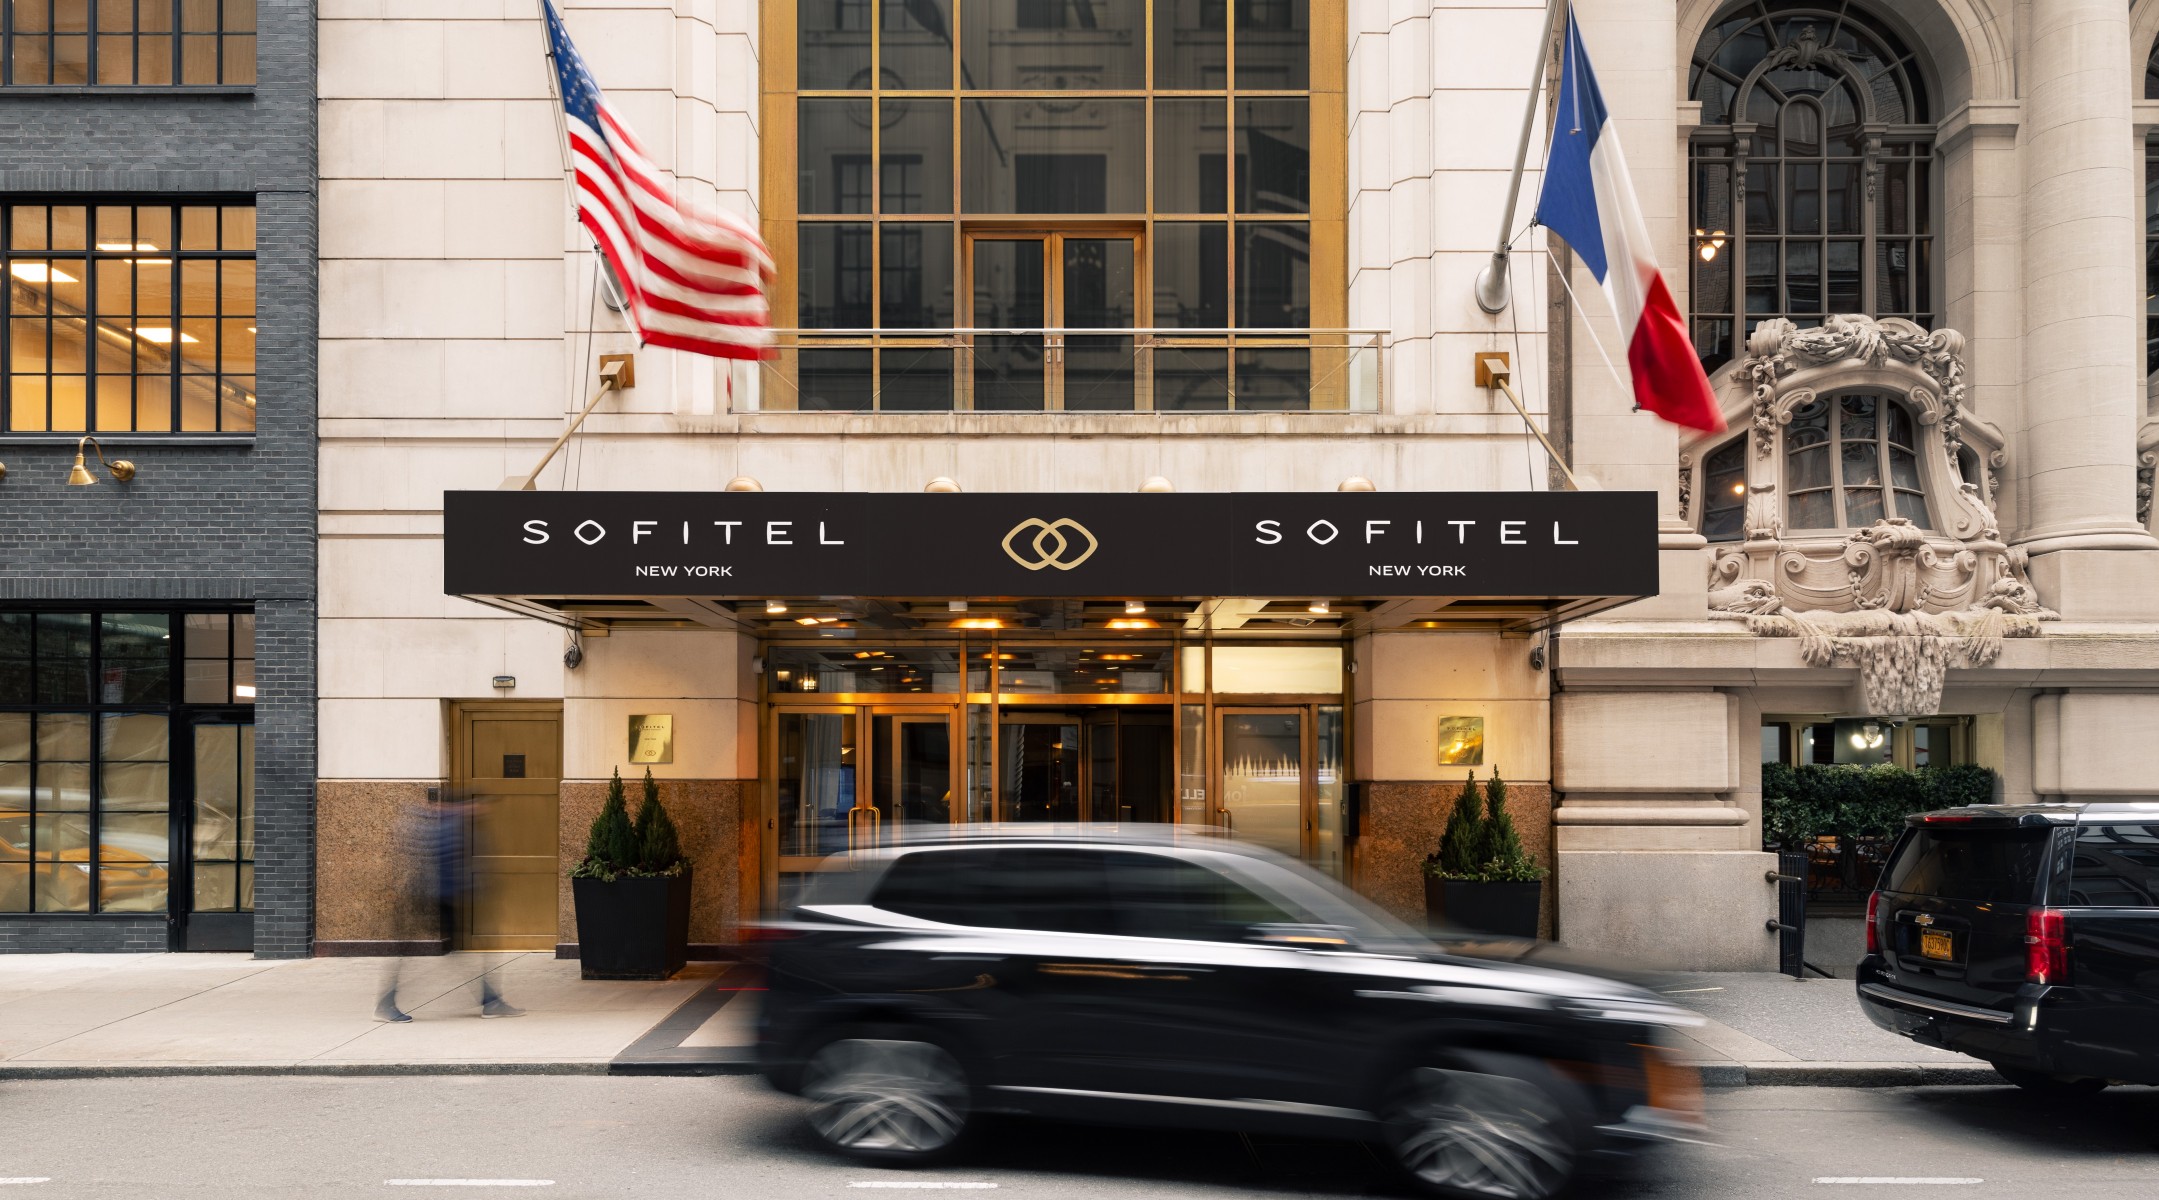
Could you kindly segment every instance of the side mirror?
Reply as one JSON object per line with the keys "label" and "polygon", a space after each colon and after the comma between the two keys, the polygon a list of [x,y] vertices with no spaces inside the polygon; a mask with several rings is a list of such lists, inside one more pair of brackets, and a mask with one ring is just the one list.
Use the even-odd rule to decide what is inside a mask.
{"label": "side mirror", "polygon": [[1307,950],[1347,950],[1356,948],[1357,943],[1352,931],[1348,927],[1336,925],[1295,923],[1261,923],[1247,926],[1245,940],[1249,943]]}

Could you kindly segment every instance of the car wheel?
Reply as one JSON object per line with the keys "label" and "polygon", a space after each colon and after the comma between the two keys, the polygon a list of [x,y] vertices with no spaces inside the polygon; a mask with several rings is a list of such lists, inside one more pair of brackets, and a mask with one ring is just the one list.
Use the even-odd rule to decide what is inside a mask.
{"label": "car wheel", "polygon": [[1385,1134],[1397,1165],[1428,1193],[1451,1197],[1498,1197],[1513,1200],[1542,1200],[1562,1193],[1575,1174],[1581,1148],[1582,1104],[1579,1089],[1536,1060],[1504,1055],[1483,1055],[1411,1069],[1392,1089],[1382,1115]]}
{"label": "car wheel", "polygon": [[858,1158],[891,1164],[929,1162],[955,1148],[969,1123],[969,1088],[962,1066],[945,1048],[905,1031],[894,1031],[885,1036],[849,1036],[830,1041],[811,1056],[804,1071],[802,1094],[814,1104],[810,1119],[813,1130],[828,1146]]}
{"label": "car wheel", "polygon": [[2110,1081],[2098,1078],[2051,1074],[2034,1070],[1996,1063],[1993,1068],[2006,1080],[2019,1088],[2039,1095],[2060,1098],[2094,1095],[2108,1087]]}

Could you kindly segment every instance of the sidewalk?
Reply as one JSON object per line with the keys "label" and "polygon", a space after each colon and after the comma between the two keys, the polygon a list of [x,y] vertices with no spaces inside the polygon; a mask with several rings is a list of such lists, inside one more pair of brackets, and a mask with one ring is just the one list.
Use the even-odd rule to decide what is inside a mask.
{"label": "sidewalk", "polygon": [[1706,1017],[1704,1026],[1680,1031],[1682,1048],[1699,1067],[1708,1086],[1770,1085],[1875,1086],[2002,1082],[1990,1065],[1971,1057],[1926,1047],[1879,1029],[1860,1010],[1852,980],[1809,976],[1804,980],[1762,973],[1706,973],[1666,975],[1654,988]]}
{"label": "sidewalk", "polygon": [[[713,991],[730,964],[696,963],[678,979],[662,982],[580,981],[577,964],[542,953],[457,954],[403,959],[399,1003],[415,1020],[401,1024],[379,1023],[373,1015],[386,959],[332,958],[268,961],[237,954],[25,955],[0,958],[0,1078],[171,1073],[601,1073],[697,1000],[709,1019],[727,997]],[[478,976],[490,971],[507,1001],[527,1011],[521,1018],[477,1019]],[[747,1042],[746,1028],[722,1041]],[[677,1043],[700,1032],[695,1026],[674,1038]]]}
{"label": "sidewalk", "polygon": [[[759,992],[751,969],[725,963],[695,963],[679,978],[660,983],[580,981],[576,964],[539,953],[465,954],[405,959],[400,1004],[416,1018],[408,1024],[381,1024],[372,1016],[385,960],[336,958],[266,961],[239,955],[29,955],[0,958],[0,1079],[67,1076],[235,1073],[274,1074],[449,1074],[504,1073],[729,1074],[746,1072]],[[1688,974],[1663,976],[1656,988],[1706,1016],[1707,1024],[1684,1032],[1682,1045],[1712,1087],[1754,1084],[1865,1086],[1998,1082],[1990,1067],[1976,1060],[1922,1047],[1877,1029],[1859,1012],[1850,981],[1760,974]],[[507,999],[528,1014],[508,1020],[477,1020],[477,977],[491,971]]]}

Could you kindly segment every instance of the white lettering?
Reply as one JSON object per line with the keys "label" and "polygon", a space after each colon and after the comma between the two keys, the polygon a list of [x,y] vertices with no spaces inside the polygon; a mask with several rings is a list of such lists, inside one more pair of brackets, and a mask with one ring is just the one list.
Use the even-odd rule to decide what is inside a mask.
{"label": "white lettering", "polygon": [[1420,519],[1415,522],[1415,540],[1417,544],[1421,545],[1423,538],[1423,521]]}
{"label": "white lettering", "polygon": [[827,534],[825,522],[819,521],[819,545],[845,545],[844,539],[830,539]]}
{"label": "white lettering", "polygon": [[[1327,545],[1339,536],[1339,528],[1329,521],[1322,519],[1312,523],[1306,531],[1308,538],[1316,544],[1321,545]],[[1323,538],[1319,536],[1318,531],[1323,525],[1327,530],[1327,536]]]}
{"label": "white lettering", "polygon": [[1458,544],[1466,544],[1466,532],[1467,528],[1476,524],[1475,520],[1452,520],[1446,523],[1456,527],[1458,536]]}
{"label": "white lettering", "polygon": [[1273,545],[1281,543],[1280,522],[1276,520],[1263,520],[1256,523],[1255,528],[1259,535],[1255,539],[1256,543],[1264,545]]}
{"label": "white lettering", "polygon": [[[573,530],[573,534],[584,544],[588,546],[595,544],[605,538],[607,530],[596,521],[588,519],[580,524]],[[591,527],[594,531],[593,536],[587,537],[585,533],[586,527]]]}
{"label": "white lettering", "polygon": [[793,545],[791,538],[782,535],[791,528],[792,521],[767,521],[766,526],[766,537],[768,545]]}
{"label": "white lettering", "polygon": [[674,577],[678,572],[678,568],[673,565],[641,565],[635,568],[635,573],[641,577]]}
{"label": "white lettering", "polygon": [[536,519],[525,522],[523,527],[527,535],[523,540],[525,544],[534,545],[545,545],[550,539],[547,520]]}
{"label": "white lettering", "polygon": [[689,522],[685,520],[681,526],[681,543],[686,546],[688,542],[689,532]]}
{"label": "white lettering", "polygon": [[731,545],[733,528],[742,524],[742,521],[716,521],[712,524],[723,528],[723,540],[725,544]]}
{"label": "white lettering", "polygon": [[656,528],[656,522],[648,520],[633,520],[633,532],[632,537],[633,545],[640,543],[642,539],[651,529]]}
{"label": "white lettering", "polygon": [[1523,545],[1527,542],[1521,536],[1522,527],[1526,522],[1502,520],[1500,524],[1500,543],[1507,545]]}
{"label": "white lettering", "polygon": [[1553,525],[1553,541],[1555,545],[1578,545],[1580,541],[1562,538],[1559,522],[1555,521]]}
{"label": "white lettering", "polygon": [[1387,527],[1391,525],[1391,520],[1375,519],[1365,521],[1365,540],[1368,545]]}

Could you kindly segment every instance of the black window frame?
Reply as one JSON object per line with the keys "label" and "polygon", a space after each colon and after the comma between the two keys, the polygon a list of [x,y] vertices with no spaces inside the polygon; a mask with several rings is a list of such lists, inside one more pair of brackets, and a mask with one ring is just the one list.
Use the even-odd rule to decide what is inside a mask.
{"label": "black window frame", "polygon": [[[188,194],[184,195],[22,194],[0,199],[0,279],[8,280],[6,293],[0,293],[0,360],[0,438],[72,441],[83,436],[135,436],[223,439],[255,437],[260,427],[262,289],[260,208],[254,195]],[[62,260],[84,264],[85,320],[92,322],[111,314],[100,314],[98,264],[142,256],[131,236],[127,249],[100,250],[97,220],[100,209],[170,209],[171,240],[178,244],[185,209],[217,209],[217,250],[183,249],[177,245],[148,253],[170,258],[170,339],[181,339],[183,321],[207,319],[223,339],[227,319],[246,319],[255,330],[254,374],[226,373],[222,339],[212,361],[218,369],[207,373],[182,370],[182,357],[176,352],[162,377],[171,381],[168,419],[165,428],[139,428],[138,406],[131,401],[126,425],[108,425],[100,419],[98,380],[102,377],[92,337],[86,334],[83,371],[84,415],[83,428],[52,429],[52,380],[72,374],[53,370],[49,325],[45,369],[22,376],[45,380],[46,429],[15,429],[15,347],[11,323],[16,314],[13,266],[18,258],[42,262]],[[255,267],[253,314],[228,313],[220,268],[214,310],[208,315],[183,313],[182,289],[187,263],[248,262]],[[210,380],[216,429],[182,429],[185,379]],[[79,250],[51,250],[51,209],[82,208],[86,215],[84,246]],[[251,249],[225,249],[224,210],[247,209],[254,213]],[[16,223],[25,210],[43,210],[46,215],[45,249],[15,249]],[[226,391],[238,392],[238,402],[255,415],[246,428],[226,425]],[[131,369],[128,379],[147,377]],[[227,382],[245,379],[248,388]]]}
{"label": "black window frame", "polygon": [[[24,797],[24,812],[33,816],[24,850],[30,870],[22,909],[0,910],[0,921],[21,919],[90,921],[164,919],[175,935],[193,907],[193,728],[197,723],[256,724],[257,705],[250,703],[189,703],[184,700],[184,629],[187,616],[203,614],[254,614],[253,606],[242,604],[175,605],[169,602],[109,602],[0,606],[0,615],[28,615],[32,623],[32,681],[28,699],[0,698],[0,714],[30,713],[33,726],[27,760],[32,791]],[[106,717],[162,714],[166,718],[167,814],[166,903],[162,909],[101,911],[104,826],[102,732]],[[38,715],[86,715],[89,725],[88,797],[90,882],[86,910],[38,910],[36,904],[35,784],[39,760],[35,726]],[[169,621],[165,699],[104,701],[100,687],[105,673],[104,623],[115,615],[163,616]],[[87,616],[92,634],[86,669],[92,686],[86,700],[43,701],[36,688],[38,616]],[[131,655],[126,661],[147,661]]]}
{"label": "black window frame", "polygon": [[[132,0],[133,25],[124,30],[104,31],[102,0],[79,0],[85,10],[82,29],[58,30],[52,11],[68,0],[47,0],[44,30],[19,29],[15,4],[0,5],[0,90],[19,94],[27,92],[253,92],[259,78],[261,7],[253,0]],[[58,36],[84,39],[84,82],[53,83],[55,60],[51,47]],[[208,82],[184,83],[186,45],[191,39],[216,43],[217,79]],[[17,82],[17,39],[43,39],[46,48],[44,81]],[[167,53],[168,82],[142,82],[143,39],[159,37],[170,43]],[[99,82],[100,67],[122,38],[130,51],[132,71],[127,82]],[[169,26],[163,30],[142,30],[144,12],[161,8],[169,14]],[[187,24],[205,4],[214,11],[212,28]],[[234,19],[244,13],[244,25]]]}

